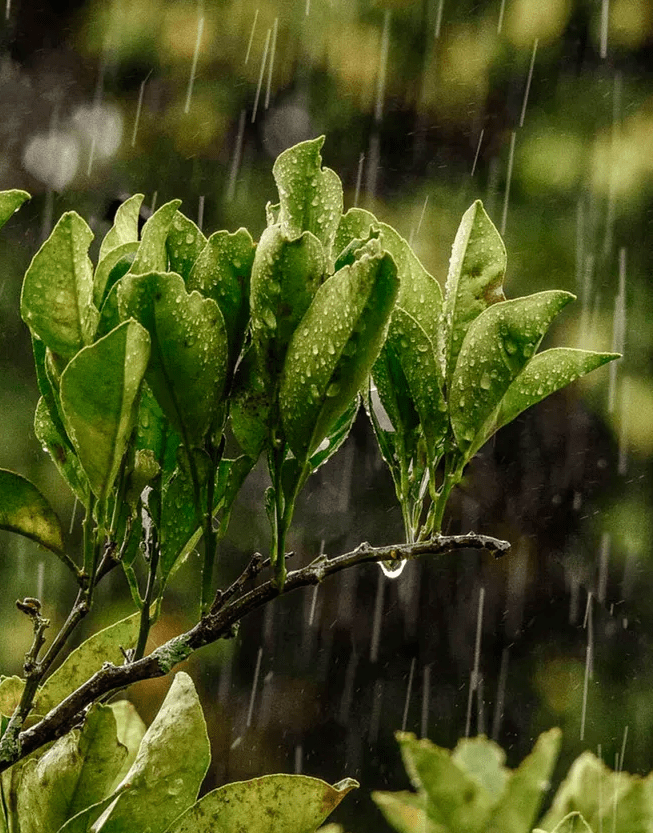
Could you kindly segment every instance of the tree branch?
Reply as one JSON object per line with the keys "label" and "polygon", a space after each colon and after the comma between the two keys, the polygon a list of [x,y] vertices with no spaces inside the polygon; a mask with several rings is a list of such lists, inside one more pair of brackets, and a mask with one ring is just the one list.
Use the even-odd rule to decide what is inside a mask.
{"label": "tree branch", "polygon": [[[198,649],[219,639],[232,637],[238,623],[248,614],[270,602],[280,594],[273,580],[269,580],[225,605],[220,603],[228,599],[218,599],[211,612],[206,615],[189,631],[173,638],[142,659],[120,666],[107,663],[94,675],[45,716],[39,723],[21,732],[11,755],[0,761],[0,772],[35,750],[65,734],[75,725],[83,711],[102,696],[142,680],[163,676]],[[426,555],[439,555],[463,549],[486,549],[498,557],[506,553],[511,548],[508,542],[488,536],[470,533],[464,535],[446,536],[438,535],[427,541],[395,546],[377,547],[364,543],[352,551],[332,558],[322,555],[306,566],[287,574],[283,593],[322,582],[327,577],[348,568],[365,563],[406,559],[411,560]],[[260,557],[255,556],[241,576],[227,592],[226,596],[242,590],[246,579],[255,575],[260,564]]]}

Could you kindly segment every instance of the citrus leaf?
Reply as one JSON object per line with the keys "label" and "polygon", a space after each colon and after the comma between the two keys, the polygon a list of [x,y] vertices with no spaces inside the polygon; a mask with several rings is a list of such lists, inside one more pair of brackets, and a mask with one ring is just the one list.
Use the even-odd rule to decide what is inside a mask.
{"label": "citrus leaf", "polygon": [[116,211],[112,227],[105,236],[101,245],[98,259],[98,263],[102,262],[109,252],[125,244],[138,242],[139,220],[139,213],[144,198],[144,194],[136,194],[123,202]]}
{"label": "citrus leaf", "polygon": [[218,410],[225,387],[228,348],[226,331],[221,313],[215,301],[204,298],[196,291],[188,293],[181,277],[174,273],[150,272],[142,275],[126,275],[117,286],[118,307],[122,317],[132,316],[144,326],[151,338],[151,352],[146,378],[160,406],[175,428],[186,436],[186,441],[192,444],[201,442]]}
{"label": "citrus leaf", "polygon": [[55,353],[69,360],[86,344],[90,343],[97,323],[97,312],[92,303],[93,288],[92,265],[87,253],[93,234],[84,220],[74,212],[68,212],[61,217],[50,235],[34,257],[25,275],[21,296],[21,316],[30,329]]}
{"label": "citrus leaf", "polygon": [[128,444],[137,413],[140,387],[150,354],[149,336],[143,327],[135,321],[126,321],[94,344],[83,349],[68,365],[61,378],[61,403],[66,429],[95,495],[103,502],[109,495]]}
{"label": "citrus leaf", "polygon": [[166,247],[167,236],[181,200],[173,200],[161,206],[147,221],[143,226],[139,248],[135,258],[129,270],[134,275],[155,271],[164,272],[168,270],[168,257]]}
{"label": "citrus leaf", "polygon": [[113,792],[132,766],[135,759],[141,742],[147,727],[130,701],[126,700],[119,700],[108,704],[113,713],[116,723],[117,740],[125,747],[127,751],[120,770],[117,774],[110,791]]}
{"label": "citrus leaf", "polygon": [[100,801],[86,808],[82,811],[69,819],[60,827],[57,833],[94,833],[94,825],[97,820],[108,807],[115,802],[119,794],[130,788],[126,787],[107,796]]}
{"label": "citrus leaf", "polygon": [[271,428],[271,411],[274,398],[274,383],[260,360],[256,349],[251,344],[244,354],[235,374],[231,397],[230,417],[233,434],[244,453],[253,459],[257,459],[268,440]]}
{"label": "citrus leaf", "polygon": [[247,781],[231,783],[210,792],[189,809],[167,829],[165,833],[239,833],[245,829],[250,833],[314,833],[323,820],[337,807],[345,796],[359,784],[352,779],[347,779],[332,786],[319,779],[301,775],[288,775],[280,774],[264,776]]}
{"label": "citrus leaf", "polygon": [[17,189],[0,191],[0,228],[5,225],[10,218],[20,207],[25,201],[31,198],[28,192]]}
{"label": "citrus leaf", "polygon": [[575,297],[571,293],[553,290],[495,304],[485,310],[470,325],[461,348],[449,391],[449,404],[451,421],[458,446],[468,457],[477,446],[476,438],[513,381],[532,357],[555,316]]}
{"label": "citrus leaf", "polygon": [[37,404],[34,421],[34,428],[35,434],[42,447],[47,451],[62,477],[81,503],[86,506],[88,502],[89,492],[88,479],[74,450],[66,434],[60,432],[52,417],[44,397],[41,397]]}
{"label": "citrus leaf", "polygon": [[443,828],[427,818],[425,810],[425,799],[423,794],[413,793],[407,791],[393,792],[385,792],[377,791],[372,793],[373,800],[391,826],[400,833],[443,833]]}
{"label": "citrus leaf", "polygon": [[486,213],[480,200],[476,200],[463,216],[454,241],[446,284],[443,312],[443,327],[441,333],[441,345],[446,381],[450,382],[464,338],[471,323],[481,312],[495,303],[505,300],[502,286],[506,268],[506,256],[505,247],[497,230]]}
{"label": "citrus leaf", "polygon": [[344,267],[321,286],[294,334],[286,355],[279,396],[280,410],[286,438],[295,456],[302,461],[317,449],[332,424],[346,409],[367,378],[385,340],[398,286],[395,264],[390,256],[379,251],[377,241],[371,241],[368,248],[353,265]]}
{"label": "citrus leaf", "polygon": [[195,802],[210,761],[210,747],[201,706],[190,677],[183,672],[178,672],[158,713],[142,740],[137,756],[122,784],[131,784],[131,789],[120,796],[106,816],[101,819],[97,826],[98,833],[124,833],[128,830],[147,830],[151,833],[161,833],[190,806]]}
{"label": "citrus leaf", "polygon": [[47,500],[31,482],[19,474],[0,468],[0,529],[11,531],[27,537],[58,555],[62,555],[64,551],[63,533],[59,519]]}
{"label": "citrus leaf", "polygon": [[330,459],[339,449],[348,437],[357,415],[360,405],[360,398],[358,394],[344,412],[338,417],[330,428],[321,444],[311,456],[308,463],[310,471],[313,473]]}
{"label": "citrus leaf", "polygon": [[177,209],[166,239],[166,248],[169,260],[170,270],[179,273],[186,283],[200,252],[204,249],[207,239],[195,223]]}
{"label": "citrus leaf", "polygon": [[124,661],[123,651],[133,647],[138,636],[140,621],[140,614],[136,613],[109,626],[95,633],[67,656],[59,668],[50,676],[39,690],[33,710],[39,714],[46,714],[91,677],[95,673],[100,670],[106,661],[121,666]]}
{"label": "citrus leaf", "polygon": [[134,259],[139,246],[138,242],[127,242],[112,249],[101,259],[95,272],[94,279],[93,298],[95,306],[100,310],[115,283],[127,273],[133,264]]}

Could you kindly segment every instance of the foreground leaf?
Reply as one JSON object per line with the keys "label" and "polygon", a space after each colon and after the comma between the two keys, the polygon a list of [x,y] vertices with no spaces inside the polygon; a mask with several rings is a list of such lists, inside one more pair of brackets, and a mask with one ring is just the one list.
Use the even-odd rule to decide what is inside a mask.
{"label": "foreground leaf", "polygon": [[246,781],[228,784],[206,795],[168,828],[165,833],[240,833],[245,830],[249,833],[315,833],[316,829],[358,783],[352,779],[346,779],[332,786],[319,779],[300,775],[271,775]]}
{"label": "foreground leaf", "polygon": [[42,546],[59,555],[64,552],[63,533],[59,519],[47,500],[30,481],[18,474],[4,469],[0,469],[0,528],[20,534],[33,540]]}
{"label": "foreground leaf", "polygon": [[166,239],[166,250],[168,255],[170,270],[179,273],[186,283],[199,255],[206,245],[207,239],[194,222],[178,210],[175,214]]}
{"label": "foreground leaf", "polygon": [[140,209],[144,198],[144,194],[136,194],[123,202],[118,208],[115,214],[112,226],[103,239],[100,249],[98,263],[102,262],[109,252],[126,244],[138,243],[139,221]]}
{"label": "foreground leaf", "polygon": [[10,218],[20,207],[26,200],[30,199],[29,193],[18,189],[13,189],[0,192],[0,228],[5,225]]}
{"label": "foreground leaf", "polygon": [[[99,263],[94,276],[93,302],[100,311],[107,297],[116,283],[127,273],[133,264],[139,244],[135,242],[127,242],[111,250]],[[98,326],[96,337],[106,334],[112,327],[105,329],[104,323],[102,327]]]}
{"label": "foreground leaf", "polygon": [[157,271],[163,272],[168,270],[168,257],[166,247],[166,241],[170,227],[180,204],[182,200],[173,200],[161,206],[147,221],[143,226],[140,245],[137,254],[129,271],[134,275]]}
{"label": "foreground leaf", "polygon": [[44,398],[40,397],[35,411],[34,424],[35,434],[42,447],[46,449],[62,477],[75,494],[82,505],[87,506],[89,491],[88,480],[76,454],[66,435],[59,431],[52,418]]}
{"label": "foreground leaf", "polygon": [[126,754],[120,770],[117,774],[114,782],[111,786],[112,793],[124,778],[134,762],[147,727],[131,702],[127,700],[119,700],[108,704],[115,718],[117,739],[126,749]]}

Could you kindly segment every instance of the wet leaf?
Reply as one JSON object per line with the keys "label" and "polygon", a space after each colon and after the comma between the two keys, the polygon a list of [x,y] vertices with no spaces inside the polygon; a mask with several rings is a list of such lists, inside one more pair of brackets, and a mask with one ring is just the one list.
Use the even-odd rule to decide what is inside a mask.
{"label": "wet leaf", "polygon": [[[392,431],[405,438],[419,426],[419,417],[412,399],[410,388],[394,345],[389,338],[385,343],[373,367],[372,374],[380,402],[392,426]],[[378,422],[378,418],[372,422]]]}
{"label": "wet leaf", "polygon": [[124,833],[128,830],[147,830],[151,833],[162,833],[195,801],[210,762],[210,747],[201,706],[190,677],[183,672],[178,672],[175,677],[161,708],[143,738],[136,758],[123,783],[132,785],[130,791],[120,796],[106,818],[98,824],[98,833]]}
{"label": "wet leaf", "polygon": [[73,730],[55,742],[40,758],[27,760],[17,794],[17,805],[21,833],[39,833],[58,830],[66,820],[104,798],[127,753],[126,749],[117,740],[115,719],[109,707],[96,704],[87,714],[82,731]]}
{"label": "wet leaf", "polygon": [[0,191],[0,228],[4,225],[26,200],[30,199],[29,193],[16,189]]}
{"label": "wet leaf", "polygon": [[103,239],[100,249],[98,263],[102,262],[109,252],[126,244],[138,242],[139,220],[139,213],[144,198],[144,194],[136,194],[123,202],[117,209],[112,226]]}
{"label": "wet leaf", "polygon": [[316,139],[299,143],[280,154],[274,164],[273,173],[280,197],[279,221],[284,232],[289,239],[297,238],[302,232],[309,231],[322,243],[327,258],[331,258],[332,249],[343,206],[343,195],[341,182],[336,173],[330,169],[321,167],[321,149],[326,137],[322,136]]}
{"label": "wet leaf", "polygon": [[23,535],[60,556],[64,550],[63,533],[59,519],[47,500],[29,480],[18,474],[5,469],[0,469],[0,528]]}
{"label": "wet leaf", "polygon": [[219,306],[224,318],[229,344],[230,365],[233,367],[241,351],[249,318],[249,300],[251,271],[256,247],[248,231],[242,228],[232,234],[222,230],[212,234],[197,259],[188,280],[187,285],[189,290],[197,289],[206,297],[213,298]]}
{"label": "wet leaf", "polygon": [[115,719],[118,742],[123,745],[127,751],[119,772],[110,788],[110,792],[113,792],[132,766],[138,752],[139,747],[147,728],[132,703],[127,700],[118,700],[109,704]]}
{"label": "wet leaf", "polygon": [[97,322],[97,311],[92,303],[93,289],[92,265],[87,252],[94,235],[84,220],[74,212],[68,212],[61,217],[51,234],[34,257],[25,275],[21,297],[21,316],[30,329],[54,352],[69,360],[86,344],[91,343]]}
{"label": "wet leaf", "polygon": [[173,200],[161,206],[147,221],[143,226],[139,248],[129,272],[135,275],[151,272],[165,272],[168,268],[168,256],[166,248],[166,239],[181,200]]}
{"label": "wet leaf", "polygon": [[166,246],[171,271],[178,272],[186,283],[200,253],[204,248],[207,242],[206,238],[195,223],[177,210],[167,235]]}
{"label": "wet leaf", "polygon": [[339,449],[348,437],[357,415],[360,405],[360,397],[357,395],[342,415],[338,417],[334,423],[329,429],[324,439],[318,448],[311,456],[309,460],[309,469],[313,473],[320,467],[326,463]]}
{"label": "wet leaf", "polygon": [[7,717],[11,717],[15,709],[19,704],[25,685],[25,681],[17,675],[3,678],[0,684],[0,715]]}
{"label": "wet leaf", "polygon": [[196,291],[188,293],[180,276],[174,273],[150,272],[139,276],[126,275],[118,285],[118,307],[122,317],[132,316],[144,326],[151,338],[151,352],[146,378],[159,404],[174,427],[182,433],[190,444],[198,444],[202,442],[220,405],[225,385],[228,349],[226,332],[221,313],[215,301],[204,298]]}
{"label": "wet leaf", "polygon": [[231,397],[230,417],[232,431],[240,447],[246,455],[256,460],[265,446],[272,428],[271,413],[274,400],[274,383],[259,359],[258,351],[251,345],[245,352],[236,372]]}
{"label": "wet leaf", "polygon": [[506,756],[504,751],[498,744],[484,736],[480,736],[472,738],[461,738],[451,754],[452,761],[486,789],[495,802],[499,800],[505,788],[509,773],[504,765]]}
{"label": "wet leaf", "polygon": [[441,332],[441,348],[447,384],[451,380],[462,345],[469,326],[479,314],[492,305],[505,300],[502,286],[506,268],[506,254],[503,242],[497,230],[486,213],[480,200],[476,200],[463,216],[453,245],[446,285],[443,312],[443,326]]}
{"label": "wet leaf", "polygon": [[61,378],[61,403],[66,429],[95,495],[102,502],[108,497],[116,477],[136,419],[140,387],[150,354],[149,336],[143,327],[135,321],[127,321],[91,346],[84,348],[69,364]]}
{"label": "wet leaf", "polygon": [[95,633],[68,655],[61,665],[46,681],[40,689],[36,699],[33,711],[40,714],[46,714],[93,675],[102,668],[103,663],[110,662],[116,665],[123,665],[124,655],[121,649],[127,650],[135,644],[139,632],[140,614],[136,613],[109,626]]}
{"label": "wet leaf", "polygon": [[[100,801],[86,808],[82,811],[68,820],[56,833],[94,833],[94,825],[97,820],[102,814],[117,798],[120,793],[113,793]],[[126,791],[126,789],[122,789],[120,792]]]}
{"label": "wet leaf", "polygon": [[[122,244],[112,249],[99,263],[94,276],[93,300],[96,307],[100,310],[112,288],[129,270],[133,264],[134,259],[139,246],[138,242],[131,242]],[[99,335],[107,334],[108,330],[99,333]]]}
{"label": "wet leaf", "polygon": [[46,449],[63,479],[74,493],[83,506],[87,506],[89,494],[88,479],[74,450],[68,439],[67,435],[60,432],[51,415],[44,398],[42,396],[37,403],[34,421],[34,428],[35,434],[42,447]]}
{"label": "wet leaf", "polygon": [[321,286],[296,331],[287,352],[279,395],[281,417],[287,440],[296,457],[303,460],[317,449],[330,427],[345,410],[366,380],[386,338],[390,318],[398,289],[395,265],[391,257],[373,246],[377,241],[372,241],[369,249],[351,266],[346,266]]}
{"label": "wet leaf", "polygon": [[468,456],[476,447],[476,438],[487,420],[501,401],[511,383],[533,356],[552,321],[564,306],[575,298],[571,293],[553,290],[499,303],[488,308],[470,325],[461,348],[449,391],[449,405],[452,425],[459,448]]}
{"label": "wet leaf", "polygon": [[165,833],[239,833],[245,829],[249,833],[315,833],[317,828],[351,790],[357,787],[358,783],[352,779],[347,779],[332,786],[319,779],[300,775],[281,775],[264,776],[247,781],[228,784],[209,793],[188,810],[167,829]]}
{"label": "wet leaf", "polygon": [[396,792],[377,792],[372,792],[372,798],[390,825],[400,833],[442,833],[443,828],[428,819],[424,808],[425,804],[425,799],[423,795],[406,791]]}

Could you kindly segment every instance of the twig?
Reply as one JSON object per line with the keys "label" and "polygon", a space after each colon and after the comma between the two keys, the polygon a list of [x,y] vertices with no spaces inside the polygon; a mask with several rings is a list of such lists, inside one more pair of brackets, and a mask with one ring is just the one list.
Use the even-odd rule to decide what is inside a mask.
{"label": "twig", "polygon": [[[219,639],[232,636],[234,628],[245,616],[268,603],[281,594],[272,578],[223,607],[218,600],[218,610],[203,617],[191,630],[169,640],[146,657],[126,665],[118,666],[108,663],[35,725],[23,731],[10,749],[3,749],[0,758],[0,773],[33,751],[63,735],[74,725],[85,708],[107,693],[126,687],[138,681],[163,676],[198,649]],[[469,533],[465,535],[435,536],[430,540],[404,545],[377,547],[364,543],[352,551],[330,559],[324,554],[306,566],[287,574],[283,593],[302,587],[318,584],[327,577],[345,569],[364,563],[404,559],[410,560],[426,555],[437,555],[468,548],[488,550],[498,556],[505,554],[511,548],[508,542],[488,536]],[[226,593],[236,594],[247,580],[249,567],[257,562],[255,556],[243,573]]]}
{"label": "twig", "polygon": [[215,615],[219,610],[223,609],[227,602],[236,594],[242,590],[244,586],[250,579],[254,578],[269,561],[263,562],[263,555],[259,552],[255,552],[245,568],[238,578],[233,582],[231,586],[224,591],[218,590],[216,594],[210,609],[210,615]]}

